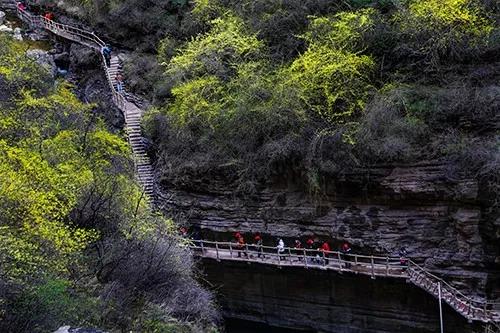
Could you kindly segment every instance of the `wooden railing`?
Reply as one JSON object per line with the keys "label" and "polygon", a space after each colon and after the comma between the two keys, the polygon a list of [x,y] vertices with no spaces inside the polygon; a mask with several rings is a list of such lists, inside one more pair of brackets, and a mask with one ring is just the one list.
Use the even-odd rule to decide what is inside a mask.
{"label": "wooden railing", "polygon": [[480,321],[486,323],[494,323],[500,321],[498,309],[499,304],[470,298],[445,281],[429,272],[411,260],[406,260],[406,264],[402,265],[399,257],[384,256],[371,256],[333,251],[328,252],[310,249],[285,247],[280,253],[276,247],[247,244],[243,245],[230,242],[218,242],[203,240],[194,240],[191,247],[195,255],[216,260],[239,261],[250,263],[257,263],[282,267],[302,267],[308,269],[320,269],[368,275],[372,278],[385,277],[404,278],[437,298],[441,288],[441,299],[470,321]]}
{"label": "wooden railing", "polygon": [[100,51],[106,44],[106,43],[93,32],[53,21],[39,15],[34,15],[24,10],[17,9],[17,16],[25,23],[34,28],[43,28],[57,35],[94,49],[99,52],[108,83],[111,89],[113,102],[120,110],[125,111],[127,100],[124,93],[119,93],[116,88],[112,83],[112,78],[108,67],[106,66],[104,57]]}

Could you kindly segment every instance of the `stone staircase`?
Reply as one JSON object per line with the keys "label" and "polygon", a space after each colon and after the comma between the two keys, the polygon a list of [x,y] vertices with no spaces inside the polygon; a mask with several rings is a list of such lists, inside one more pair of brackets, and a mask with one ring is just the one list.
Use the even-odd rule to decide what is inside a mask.
{"label": "stone staircase", "polygon": [[[149,198],[154,198],[155,189],[154,186],[154,171],[149,158],[146,152],[146,147],[141,132],[141,119],[144,112],[133,103],[126,99],[123,105],[119,105],[125,116],[125,130],[127,134],[128,140],[132,149],[135,163],[137,177],[142,186],[143,186],[144,192]],[[108,79],[113,90],[118,93],[116,78],[115,80],[116,75],[122,73],[122,67],[121,62],[118,56],[111,56],[110,67],[106,68]],[[125,94],[126,88],[124,85],[123,94]]]}
{"label": "stone staircase", "polygon": [[104,58],[100,52],[101,48],[106,45],[100,38],[90,31],[48,20],[41,16],[34,15],[25,10],[22,11],[16,8],[15,1],[9,0],[0,0],[0,8],[4,8],[4,4],[9,8],[13,6],[19,18],[33,29],[37,29],[41,28],[49,31],[59,36],[88,47],[92,48],[101,54],[103,66],[112,94],[114,103],[124,114],[126,123],[125,130],[132,150],[137,179],[143,188],[143,192],[152,205],[155,203],[154,171],[149,158],[147,155],[145,142],[141,135],[141,118],[144,112],[135,104],[138,99],[126,93],[125,87],[122,92],[118,92],[115,76],[122,73],[122,65],[119,57],[115,55],[112,56],[109,68],[106,66]]}

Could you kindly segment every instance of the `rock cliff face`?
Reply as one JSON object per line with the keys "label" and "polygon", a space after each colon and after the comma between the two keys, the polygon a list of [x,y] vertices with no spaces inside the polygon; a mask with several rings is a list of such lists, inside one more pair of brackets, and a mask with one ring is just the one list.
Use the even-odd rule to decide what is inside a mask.
{"label": "rock cliff face", "polygon": [[401,246],[405,246],[411,258],[474,296],[494,298],[499,296],[498,237],[499,224],[481,198],[481,187],[474,179],[447,180],[445,165],[423,164],[413,166],[383,167],[357,171],[345,176],[342,180],[323,180],[326,185],[322,192],[312,195],[295,185],[293,181],[282,181],[280,185],[267,186],[250,198],[235,196],[223,177],[208,181],[200,180],[195,189],[174,187],[163,183],[165,190],[162,203],[165,211],[199,229],[206,239],[229,240],[235,230],[249,233],[259,231],[265,235],[264,244],[274,245],[276,235],[282,237],[290,244],[294,238],[314,235],[320,240],[330,240],[334,249],[343,239],[351,242],[354,252],[365,254],[396,255]]}
{"label": "rock cliff face", "polygon": [[[428,296],[425,292],[402,280],[394,279],[371,279],[365,276],[310,269],[284,267],[280,269],[265,265],[234,262],[219,262],[209,259],[203,259],[203,265],[207,278],[218,291],[224,315],[230,317],[312,332],[353,333],[429,333],[439,332],[439,308],[437,300]],[[474,332],[477,328],[455,313],[452,309],[445,305],[443,309],[445,332],[450,333]]]}

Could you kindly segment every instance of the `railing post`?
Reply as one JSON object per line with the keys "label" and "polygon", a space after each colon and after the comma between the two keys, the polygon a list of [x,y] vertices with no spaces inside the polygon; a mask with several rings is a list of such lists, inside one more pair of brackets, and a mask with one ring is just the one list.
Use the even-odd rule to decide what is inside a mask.
{"label": "railing post", "polygon": [[371,278],[374,279],[375,279],[374,264],[374,259],[372,254],[371,257]]}
{"label": "railing post", "polygon": [[358,259],[357,255],[354,256],[355,260],[355,265],[358,265]]}
{"label": "railing post", "polygon": [[202,256],[204,255],[204,241],[202,240],[200,240],[200,244],[201,248]]}
{"label": "railing post", "polygon": [[389,257],[386,257],[386,276],[390,275],[389,274]]}
{"label": "railing post", "polygon": [[324,268],[326,266],[326,262],[325,251],[322,251],[323,263]]}
{"label": "railing post", "polygon": [[229,246],[230,256],[231,260],[233,257],[232,244],[230,241]]}
{"label": "railing post", "polygon": [[291,250],[292,249],[288,248],[288,251],[289,261],[292,266],[293,264],[291,253]]}
{"label": "railing post", "polygon": [[277,249],[278,264],[278,266],[281,266],[281,259],[279,249]]}
{"label": "railing post", "polygon": [[308,268],[307,257],[306,250],[304,247],[303,252],[305,267]]}
{"label": "railing post", "polygon": [[216,257],[217,261],[220,261],[219,255],[219,251],[218,242],[215,243],[216,253]]}
{"label": "railing post", "polygon": [[438,290],[439,310],[440,320],[440,332],[443,333],[444,333],[443,324],[442,304],[442,299],[441,286],[441,282],[438,281],[438,286],[437,284]]}
{"label": "railing post", "polygon": [[342,265],[342,262],[340,252],[337,252],[338,261],[340,273],[341,272],[343,271]]}

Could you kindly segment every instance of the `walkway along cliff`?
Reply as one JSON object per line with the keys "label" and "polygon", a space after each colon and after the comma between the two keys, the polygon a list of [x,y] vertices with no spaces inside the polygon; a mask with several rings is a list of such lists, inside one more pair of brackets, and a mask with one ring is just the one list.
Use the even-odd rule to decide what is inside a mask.
{"label": "walkway along cliff", "polygon": [[216,242],[199,240],[193,248],[199,256],[220,261],[239,261],[269,265],[279,267],[301,267],[307,269],[333,270],[333,271],[367,275],[374,279],[378,277],[400,278],[405,279],[435,297],[440,298],[470,322],[477,321],[490,324],[492,328],[500,324],[500,312],[498,308],[500,304],[483,301],[477,301],[467,296],[440,278],[430,273],[410,259],[407,266],[401,267],[400,258],[394,257],[383,257],[341,253],[337,251],[331,251],[326,258],[324,252],[317,262],[316,257],[316,250],[285,248],[284,253],[278,254],[275,247],[247,245],[243,248],[238,248],[238,244],[227,242]]}
{"label": "walkway along cliff", "polygon": [[[110,67],[108,67],[101,52],[102,47],[106,45],[104,41],[97,36],[92,32],[67,25],[55,22],[42,16],[32,14],[26,11],[15,7],[15,2],[10,2],[14,4],[18,17],[32,28],[38,28],[47,30],[56,35],[93,49],[101,55],[103,68],[112,93],[114,104],[123,112],[125,119],[125,128],[129,142],[131,146],[138,180],[143,187],[143,191],[147,198],[153,202],[155,198],[154,178],[153,169],[149,157],[147,156],[144,142],[141,136],[141,118],[144,111],[139,108],[133,101],[134,97],[126,92],[124,88],[120,93],[117,88],[116,75],[121,72],[121,65],[120,60],[116,54],[111,55]],[[2,2],[2,7],[6,2]]]}
{"label": "walkway along cliff", "polygon": [[[196,254],[205,258],[221,261],[239,261],[256,263],[280,267],[301,267],[305,269],[317,269],[366,275],[374,279],[378,277],[397,278],[405,279],[435,297],[439,297],[470,322],[475,321],[485,323],[485,332],[500,332],[500,314],[499,305],[482,300],[478,301],[462,293],[438,277],[430,273],[413,261],[409,261],[409,266],[403,268],[399,266],[398,258],[355,255],[349,255],[345,257],[338,252],[331,252],[329,262],[311,263],[313,255],[305,250],[301,254],[297,254],[294,249],[286,248],[284,257],[280,257],[275,253],[275,248],[267,247],[252,250],[247,246],[244,251],[254,256],[240,257],[235,256],[234,244],[221,242],[200,241],[192,248]],[[120,58],[113,54],[109,68],[103,59],[103,66],[113,97],[113,103],[125,114],[126,130],[133,154],[138,179],[144,189],[145,194],[150,200],[155,201],[155,189],[153,169],[146,153],[145,146],[142,138],[140,125],[143,112],[134,102],[130,101],[134,97],[124,92],[118,92],[115,77],[121,70]],[[15,8],[20,19],[31,27],[44,29],[54,34],[93,49],[100,53],[101,48],[105,46],[105,42],[92,32],[56,22],[41,16],[33,15],[16,7],[15,2],[3,1],[0,4],[10,9]],[[259,258],[256,251],[261,251],[267,255]]]}

